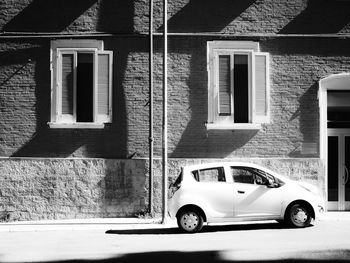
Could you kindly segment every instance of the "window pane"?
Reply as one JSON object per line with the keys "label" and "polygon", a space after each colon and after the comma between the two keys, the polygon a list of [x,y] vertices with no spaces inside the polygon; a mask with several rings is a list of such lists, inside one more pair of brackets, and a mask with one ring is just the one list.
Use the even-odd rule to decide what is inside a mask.
{"label": "window pane", "polygon": [[338,145],[338,137],[336,136],[328,136],[328,201],[338,201],[338,195],[339,191],[338,187],[339,181],[338,183],[339,172]]}
{"label": "window pane", "polygon": [[350,92],[348,91],[328,91],[327,94],[328,113],[327,114],[328,124],[328,128],[350,128]]}
{"label": "window pane", "polygon": [[62,92],[62,114],[68,114],[73,115],[73,92],[74,82],[73,74],[74,58],[73,54],[63,54],[62,57]]}
{"label": "window pane", "polygon": [[240,55],[236,54],[234,57],[234,123],[249,123],[249,113],[248,109],[249,105],[248,80],[248,55]]}
{"label": "window pane", "polygon": [[202,182],[225,182],[225,179],[223,169],[222,167],[217,167],[219,168],[213,168],[200,170],[199,173],[199,181]]}
{"label": "window pane", "polygon": [[77,74],[77,108],[76,112],[77,116],[77,122],[93,122],[93,54],[85,53],[78,53]]}
{"label": "window pane", "polygon": [[233,179],[233,181],[237,183],[241,183],[254,184],[254,174],[250,171],[248,169],[237,167],[231,167],[231,172]]}
{"label": "window pane", "polygon": [[222,55],[220,56],[219,57],[219,107],[219,114],[222,115],[230,115],[231,113],[231,84],[230,63],[230,56],[228,55]]}

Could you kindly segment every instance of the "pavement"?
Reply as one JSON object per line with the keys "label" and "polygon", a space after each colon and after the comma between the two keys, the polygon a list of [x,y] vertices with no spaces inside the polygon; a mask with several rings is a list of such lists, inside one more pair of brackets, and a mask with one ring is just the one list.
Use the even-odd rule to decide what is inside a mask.
{"label": "pavement", "polygon": [[[9,232],[32,231],[49,231],[72,230],[99,230],[114,229],[123,230],[130,229],[128,230],[139,229],[156,229],[177,227],[176,221],[169,218],[167,218],[165,223],[162,223],[162,218],[93,218],[91,219],[77,219],[55,220],[28,221],[24,221],[0,223],[0,232]],[[350,221],[350,211],[344,212],[324,212],[318,220],[321,221]],[[265,221],[253,221],[251,222],[247,222],[247,224],[254,224]]]}
{"label": "pavement", "polygon": [[14,263],[25,262],[69,263],[88,262],[94,263],[131,262],[201,262],[205,263],[252,262],[309,262],[341,262],[350,261],[350,212],[328,212],[311,227],[300,229],[292,229],[283,227],[275,221],[268,221],[237,223],[218,227],[214,226],[203,228],[202,232],[195,235],[181,233],[176,227],[176,221],[170,219],[163,225],[160,218],[105,218],[16,222],[0,223],[0,262],[10,262]]}

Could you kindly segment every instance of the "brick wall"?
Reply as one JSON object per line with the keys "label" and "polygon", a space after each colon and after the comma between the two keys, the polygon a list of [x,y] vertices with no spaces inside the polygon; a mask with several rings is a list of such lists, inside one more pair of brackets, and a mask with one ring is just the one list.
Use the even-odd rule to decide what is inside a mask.
{"label": "brick wall", "polygon": [[[169,95],[168,99],[169,137],[169,155],[174,158],[222,158],[247,157],[319,157],[319,116],[317,95],[319,79],[332,74],[350,71],[350,61],[349,40],[308,38],[304,39],[284,38],[259,40],[261,50],[270,53],[271,82],[271,123],[263,126],[260,131],[206,131],[205,124],[207,117],[207,92],[206,43],[214,38],[197,38],[172,37],[169,42]],[[50,100],[49,40],[15,41],[1,41],[0,95],[0,152],[2,156],[55,157],[88,157],[111,158],[146,157],[148,153],[148,55],[146,47],[147,38],[114,38],[104,38],[105,49],[114,51],[113,84],[113,123],[102,130],[84,130],[50,129],[47,124],[49,120]],[[162,76],[162,64],[161,48],[157,45],[155,57],[155,156],[161,156]],[[305,150],[308,146],[312,150]]]}
{"label": "brick wall", "polygon": [[[0,0],[0,72],[0,156],[16,158],[1,160],[0,177],[2,181],[0,198],[4,201],[1,211],[10,212],[13,220],[54,218],[128,216],[144,210],[146,206],[147,161],[118,160],[132,158],[146,158],[148,154],[148,25],[148,0],[123,1],[101,0],[76,0],[71,6],[61,1],[50,3],[45,0]],[[182,163],[241,158],[275,167],[282,166],[288,174],[298,170],[296,179],[310,181],[324,189],[323,169],[319,159],[319,113],[317,95],[319,80],[331,74],[350,71],[350,39],[331,37],[315,37],[311,34],[333,34],[350,32],[349,21],[350,1],[304,0],[243,0],[220,0],[220,4],[211,0],[169,0],[169,18],[168,23],[170,32],[193,32],[231,33],[231,38],[169,36],[168,76],[169,80],[168,95],[168,141],[171,172]],[[84,34],[107,33],[111,35],[94,38],[104,40],[105,50],[112,50],[114,54],[113,79],[113,122],[102,129],[50,129],[47,124],[50,114],[50,40],[55,39],[46,34],[53,33],[62,38],[66,34],[81,34],[77,37],[88,39]],[[259,41],[262,52],[270,52],[271,84],[271,123],[264,125],[257,131],[206,131],[205,124],[208,118],[206,42],[219,39]],[[154,113],[155,157],[161,157],[162,89],[162,36],[155,36],[155,70]],[[162,0],[155,0],[155,31],[162,32]],[[160,165],[157,161],[155,187],[156,211],[160,211]],[[124,162],[131,166],[140,165],[137,176],[120,168]],[[22,38],[5,38],[10,34],[21,34]],[[125,178],[127,186],[120,183],[119,177],[120,173]],[[42,37],[32,37],[30,32],[43,33]],[[63,199],[66,194],[63,189],[70,189],[70,198]],[[88,188],[95,189],[94,195],[85,192]],[[70,159],[75,158],[102,158],[84,160]],[[89,177],[89,183],[84,178],[87,173]],[[50,202],[55,205],[50,211]],[[74,166],[81,167],[74,171]],[[305,34],[297,36],[291,34]]]}
{"label": "brick wall", "polygon": [[[285,34],[298,33],[310,34],[331,33],[349,33],[350,29],[348,22],[350,3],[345,1],[311,0],[232,0],[222,0],[218,3],[210,0],[168,0],[169,31],[174,32],[229,32],[237,34],[248,33],[281,33]],[[49,3],[44,0],[0,0],[0,28],[6,32],[102,32],[125,33],[143,33],[148,31],[148,0],[122,0],[118,1],[104,0],[76,0],[72,6],[63,1]],[[162,19],[163,11],[162,0],[154,0],[155,28],[159,32],[162,28]]]}
{"label": "brick wall", "polygon": [[[343,1],[317,1],[273,1],[269,0],[241,1],[224,0],[218,5],[211,1],[169,1],[169,30],[177,33],[186,27],[191,32],[209,31],[253,34],[253,36],[235,37],[230,39],[259,41],[262,51],[271,53],[271,122],[259,131],[206,131],[204,124],[207,120],[207,96],[206,43],[217,38],[209,37],[169,37],[169,153],[171,157],[203,158],[260,157],[319,157],[317,89],[317,80],[330,74],[349,71],[349,39],[291,38],[254,37],[255,33],[323,33],[327,19],[333,19],[332,27],[326,33],[343,32],[348,27],[344,17],[350,9],[343,8],[350,3]],[[0,1],[2,5],[0,25],[4,31],[21,32],[85,33],[98,32],[112,32],[118,35],[103,38],[106,50],[114,51],[113,84],[113,123],[102,130],[64,130],[48,128],[50,101],[49,39],[1,39],[0,44],[0,114],[0,156],[51,157],[90,157],[111,158],[146,157],[148,151],[148,44],[146,36],[140,35],[129,37],[117,34],[126,33],[145,33],[148,28],[148,1],[143,0],[131,1],[77,1],[70,9],[60,1],[50,6],[43,0],[23,1]],[[155,156],[161,155],[162,46],[160,37],[155,37]],[[157,0],[155,4],[155,29],[161,29],[161,18],[162,2]],[[318,26],[313,22],[320,20],[319,13],[327,7],[327,15]],[[306,18],[311,18],[310,32],[303,32]],[[48,11],[42,15],[36,15],[44,9]]]}

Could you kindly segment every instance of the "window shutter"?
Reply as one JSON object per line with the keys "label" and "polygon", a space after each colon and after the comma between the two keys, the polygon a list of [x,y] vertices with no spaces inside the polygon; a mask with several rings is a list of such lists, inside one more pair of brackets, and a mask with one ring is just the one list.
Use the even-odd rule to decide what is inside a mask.
{"label": "window shutter", "polygon": [[97,81],[97,118],[98,122],[112,122],[112,99],[111,101],[112,95],[112,62],[113,52],[109,51],[99,51],[97,54],[98,58]]}
{"label": "window shutter", "polygon": [[253,114],[254,112],[253,121],[255,123],[268,123],[270,120],[269,108],[269,54],[267,53],[255,52],[254,55],[255,64],[254,62],[253,97]]}
{"label": "window shutter", "polygon": [[74,103],[74,69],[74,54],[62,54],[62,58],[61,89],[61,113],[64,115],[73,115],[74,109],[73,107]]}
{"label": "window shutter", "polygon": [[231,113],[231,70],[230,55],[220,55],[219,58],[219,114],[222,115],[230,115]]}

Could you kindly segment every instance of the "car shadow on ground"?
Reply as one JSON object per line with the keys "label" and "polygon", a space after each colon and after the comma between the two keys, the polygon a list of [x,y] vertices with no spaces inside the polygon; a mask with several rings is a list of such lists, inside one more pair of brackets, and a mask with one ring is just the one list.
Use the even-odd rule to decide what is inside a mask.
{"label": "car shadow on ground", "polygon": [[[336,251],[325,252],[320,254],[316,257],[306,258],[298,257],[298,255],[288,258],[281,258],[253,260],[232,259],[224,257],[220,251],[198,251],[190,252],[168,251],[164,251],[140,253],[136,253],[124,254],[117,257],[98,259],[80,259],[56,261],[46,261],[47,263],[111,263],[115,262],[126,263],[136,262],[169,263],[191,263],[195,262],[206,263],[233,263],[237,262],[254,263],[266,263],[271,262],[278,263],[276,262],[290,263],[288,262],[298,263],[302,262],[309,263],[319,262],[326,263],[330,262],[334,263],[341,262],[347,262],[350,255],[350,250],[334,250]],[[45,261],[39,261],[42,263],[45,263]]]}
{"label": "car shadow on ground", "polygon": [[[226,225],[204,226],[200,233],[224,232],[237,231],[265,230],[263,229],[274,230],[290,228],[288,226],[275,222],[268,223],[256,223],[242,224]],[[189,234],[182,231],[176,227],[172,228],[167,228],[135,229],[111,230],[106,231],[106,234],[135,235],[142,234],[142,235],[165,234]]]}

